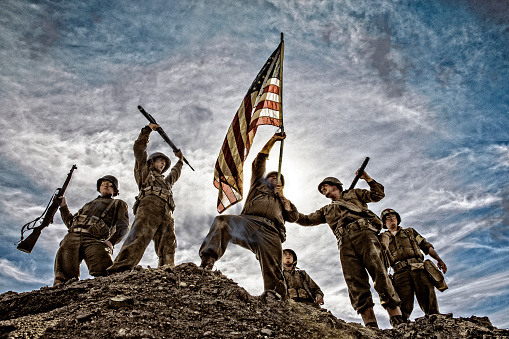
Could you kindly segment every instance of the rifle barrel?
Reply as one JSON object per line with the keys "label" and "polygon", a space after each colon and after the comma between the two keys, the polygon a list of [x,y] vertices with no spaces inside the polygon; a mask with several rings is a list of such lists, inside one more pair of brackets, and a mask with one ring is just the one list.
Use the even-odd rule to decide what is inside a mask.
{"label": "rifle barrel", "polygon": [[[162,128],[162,127],[159,126],[156,130],[161,136],[166,143],[168,143],[174,152],[178,152],[180,150],[179,149],[171,140]],[[157,123],[155,119],[148,113],[147,113],[141,105],[138,105],[138,110],[146,117],[149,122],[157,125]],[[183,161],[194,171],[196,171],[194,169],[189,163],[185,157],[183,157]]]}
{"label": "rifle barrel", "polygon": [[369,157],[366,157],[364,161],[358,171],[358,173],[355,177],[350,186],[348,190],[350,190],[354,189],[357,183],[365,169],[370,159]]}

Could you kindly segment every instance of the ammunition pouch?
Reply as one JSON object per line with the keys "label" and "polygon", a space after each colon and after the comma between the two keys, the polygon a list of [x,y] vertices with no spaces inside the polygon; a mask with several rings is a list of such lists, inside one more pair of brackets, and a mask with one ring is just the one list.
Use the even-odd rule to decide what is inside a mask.
{"label": "ammunition pouch", "polygon": [[105,210],[103,212],[100,217],[94,216],[89,216],[85,214],[81,214],[74,217],[72,222],[72,226],[69,232],[74,232],[78,231],[83,233],[87,233],[96,238],[102,240],[106,240],[112,236],[114,227],[110,227],[110,225],[106,224],[103,219],[107,213],[110,209],[118,200],[112,200]]}
{"label": "ammunition pouch", "polygon": [[144,197],[150,195],[154,195],[160,198],[168,204],[170,208],[171,212],[173,212],[175,208],[174,202],[172,198],[172,190],[166,189],[156,186],[148,186],[140,190],[135,202],[133,206],[133,214],[136,214],[140,201]]}
{"label": "ammunition pouch", "polygon": [[73,226],[70,231],[74,232],[78,230],[84,233],[88,233],[95,238],[103,240],[108,239],[111,235],[111,230],[109,226],[100,218],[96,216],[88,216],[83,214],[78,216],[73,219]]}
{"label": "ammunition pouch", "polygon": [[445,281],[444,277],[442,273],[432,261],[428,259],[427,258],[424,262],[424,267],[428,273],[434,286],[441,292],[445,291],[448,287]]}
{"label": "ammunition pouch", "polygon": [[305,289],[299,288],[289,288],[288,291],[288,295],[291,299],[296,300],[309,300],[313,301],[313,300],[306,291]]}

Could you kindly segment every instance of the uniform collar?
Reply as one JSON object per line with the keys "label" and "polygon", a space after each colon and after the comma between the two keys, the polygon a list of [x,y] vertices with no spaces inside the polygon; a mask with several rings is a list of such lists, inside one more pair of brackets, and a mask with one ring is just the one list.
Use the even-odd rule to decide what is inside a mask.
{"label": "uniform collar", "polygon": [[96,198],[99,199],[112,199],[112,195],[106,195],[104,196],[100,195]]}

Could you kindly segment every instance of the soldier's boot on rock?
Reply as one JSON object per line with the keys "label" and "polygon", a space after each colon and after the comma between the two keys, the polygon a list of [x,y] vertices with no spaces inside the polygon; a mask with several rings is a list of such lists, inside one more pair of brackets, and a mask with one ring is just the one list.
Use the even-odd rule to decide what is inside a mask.
{"label": "soldier's boot on rock", "polygon": [[167,254],[160,257],[159,258],[158,267],[161,267],[166,265],[170,265],[170,267],[175,267],[175,259],[174,261],[175,256],[174,253],[170,253],[172,254]]}
{"label": "soldier's boot on rock", "polygon": [[373,307],[368,307],[361,312],[361,316],[366,327],[375,328],[379,329],[377,322],[374,312]]}
{"label": "soldier's boot on rock", "polygon": [[202,259],[200,266],[201,267],[207,270],[212,270],[215,262],[216,260],[213,256],[209,255],[204,255],[203,254]]}
{"label": "soldier's boot on rock", "polygon": [[278,293],[274,290],[266,290],[268,291],[264,291],[260,296],[261,300],[265,302],[265,303],[270,302],[274,302],[276,301],[283,300],[283,297]]}
{"label": "soldier's boot on rock", "polygon": [[406,323],[405,316],[402,315],[402,312],[399,306],[395,306],[397,307],[387,307],[386,310],[388,313],[391,326],[394,328],[401,324]]}
{"label": "soldier's boot on rock", "polygon": [[406,323],[405,319],[401,316],[403,315],[396,315],[390,318],[390,323],[393,328],[394,328],[401,324]]}

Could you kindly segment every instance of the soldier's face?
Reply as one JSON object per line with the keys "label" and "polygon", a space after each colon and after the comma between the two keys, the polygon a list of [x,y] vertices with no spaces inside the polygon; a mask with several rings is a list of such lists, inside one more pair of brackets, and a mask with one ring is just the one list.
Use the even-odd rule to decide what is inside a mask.
{"label": "soldier's face", "polygon": [[338,188],[336,186],[325,183],[321,185],[320,190],[322,194],[328,198],[331,198],[331,195],[334,190],[334,188]]}
{"label": "soldier's face", "polygon": [[271,188],[275,188],[277,185],[277,176],[276,174],[272,174],[266,178],[267,182],[267,183]]}
{"label": "soldier's face", "polygon": [[162,172],[162,171],[166,165],[166,161],[162,158],[156,158],[154,162],[154,167],[158,172]]}
{"label": "soldier's face", "polygon": [[113,195],[115,191],[113,184],[109,181],[107,180],[103,180],[101,183],[100,188],[100,192],[101,196]]}
{"label": "soldier's face", "polygon": [[397,216],[393,213],[391,213],[385,216],[385,225],[386,225],[388,229],[395,228],[397,228]]}
{"label": "soldier's face", "polygon": [[283,264],[289,266],[293,264],[294,259],[292,254],[288,252],[284,252],[283,255]]}

